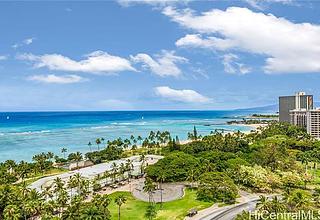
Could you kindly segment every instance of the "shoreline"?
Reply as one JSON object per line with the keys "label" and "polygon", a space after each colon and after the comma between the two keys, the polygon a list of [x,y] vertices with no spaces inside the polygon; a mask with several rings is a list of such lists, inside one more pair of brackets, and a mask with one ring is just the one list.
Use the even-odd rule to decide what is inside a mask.
{"label": "shoreline", "polygon": [[269,125],[267,124],[236,124],[238,125],[248,127],[254,128],[254,130],[255,130],[261,127],[265,127]]}
{"label": "shoreline", "polygon": [[[0,147],[0,161],[5,161],[13,158],[11,155],[15,155],[15,162],[23,161],[31,162],[33,156],[42,152],[51,152],[57,155],[61,156],[61,147],[67,148],[67,154],[78,151],[83,154],[90,152],[87,144],[89,141],[93,143],[92,150],[98,149],[94,143],[96,138],[103,137],[107,140],[113,140],[119,137],[123,139],[130,138],[129,135],[147,137],[150,131],[170,131],[173,137],[178,136],[181,142],[186,141],[187,137],[187,132],[191,132],[195,124],[199,134],[208,135],[216,129],[223,131],[223,133],[232,132],[239,130],[244,133],[249,133],[251,129],[255,129],[254,126],[247,127],[239,124],[229,125],[226,123],[227,119],[223,119],[221,115],[210,112],[198,113],[200,116],[187,113],[183,111],[177,111],[164,116],[156,114],[149,113],[149,117],[146,113],[137,112],[133,115],[123,115],[123,112],[116,114],[117,118],[111,118],[110,113],[96,116],[94,113],[93,116],[99,118],[99,123],[95,123],[84,127],[73,127],[64,129],[60,129],[60,119],[66,120],[66,116],[50,116],[43,115],[44,119],[49,120],[49,127],[54,123],[58,123],[54,129],[45,127],[41,127],[41,131],[31,132],[20,131],[15,133],[14,132],[1,134]],[[71,115],[70,119],[67,113],[69,123],[72,123],[73,118],[78,119],[77,115]],[[10,123],[15,122],[16,117],[10,114]],[[87,125],[86,122],[90,119],[91,114],[87,115],[83,125]],[[31,118],[38,118],[38,114],[34,115],[32,114]],[[37,121],[34,122],[31,120],[32,125],[37,126]],[[145,116],[145,119],[141,119],[141,115]],[[19,126],[12,129],[14,130],[19,129]],[[13,143],[7,148],[8,143]],[[211,126],[205,126],[208,122]],[[83,119],[82,114],[80,118]]]}

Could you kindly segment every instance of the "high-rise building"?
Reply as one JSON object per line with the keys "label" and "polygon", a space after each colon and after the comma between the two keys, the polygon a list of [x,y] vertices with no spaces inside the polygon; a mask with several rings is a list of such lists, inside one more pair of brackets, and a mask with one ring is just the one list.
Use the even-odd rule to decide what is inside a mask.
{"label": "high-rise building", "polygon": [[296,110],[303,109],[307,110],[312,109],[313,109],[313,95],[308,95],[307,96],[305,92],[298,92],[293,96],[283,96],[279,97],[279,121],[282,122],[286,122],[290,123],[291,122],[290,111],[296,109]]}
{"label": "high-rise building", "polygon": [[315,138],[320,139],[320,109],[315,109],[307,111],[307,131],[311,136]]}
{"label": "high-rise building", "polygon": [[291,123],[292,124],[306,129],[308,134],[315,138],[320,139],[320,109],[312,109],[308,110],[304,109],[296,109],[290,111]]}
{"label": "high-rise building", "polygon": [[305,109],[293,109],[295,110],[290,110],[290,123],[297,126],[302,127],[306,129],[307,129],[307,112],[309,112]]}
{"label": "high-rise building", "polygon": [[310,135],[315,138],[320,139],[320,109],[314,109],[313,104],[313,95],[307,95],[303,92],[299,92],[294,96],[287,96],[279,97],[279,122],[289,122],[294,125],[305,128]]}

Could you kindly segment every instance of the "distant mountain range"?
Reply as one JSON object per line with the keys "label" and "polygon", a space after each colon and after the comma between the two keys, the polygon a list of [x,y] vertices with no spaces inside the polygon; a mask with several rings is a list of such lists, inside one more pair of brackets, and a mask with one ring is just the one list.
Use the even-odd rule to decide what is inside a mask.
{"label": "distant mountain range", "polygon": [[258,113],[261,112],[275,113],[278,112],[278,104],[274,104],[272,105],[263,106],[257,107],[248,108],[236,109],[237,110],[246,111],[250,111]]}
{"label": "distant mountain range", "polygon": [[[279,106],[278,104],[273,104],[271,105],[256,107],[240,109],[236,109],[236,110],[240,110],[256,112],[263,112],[274,113],[278,112]],[[314,107],[320,107],[320,103],[319,101],[315,101],[317,102],[314,102]]]}

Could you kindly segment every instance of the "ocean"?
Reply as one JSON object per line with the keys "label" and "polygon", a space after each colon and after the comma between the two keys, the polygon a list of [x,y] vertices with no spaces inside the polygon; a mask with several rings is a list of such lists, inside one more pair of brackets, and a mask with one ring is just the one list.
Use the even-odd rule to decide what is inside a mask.
{"label": "ocean", "polygon": [[95,142],[96,138],[103,138],[106,140],[112,140],[119,137],[124,138],[128,138],[132,135],[146,137],[150,131],[169,131],[174,136],[178,135],[181,141],[187,139],[187,133],[192,131],[195,125],[199,133],[205,135],[216,129],[224,129],[228,131],[248,131],[251,127],[235,125],[227,125],[226,121],[230,120],[251,114],[252,112],[237,110],[231,111],[121,111],[99,112],[18,112],[0,113],[0,161],[11,159],[18,161],[22,160],[31,161],[33,155],[43,152],[52,152],[59,155],[62,147],[68,148],[68,153],[78,151],[85,153],[89,151],[88,143],[90,140],[93,144],[92,148],[96,149]]}

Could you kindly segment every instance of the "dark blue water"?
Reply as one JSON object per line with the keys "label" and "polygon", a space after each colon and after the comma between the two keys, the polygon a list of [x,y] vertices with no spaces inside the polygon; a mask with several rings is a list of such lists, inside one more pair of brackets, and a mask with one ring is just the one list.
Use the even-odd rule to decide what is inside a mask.
{"label": "dark blue water", "polygon": [[245,131],[251,128],[242,126],[226,125],[225,122],[231,118],[250,114],[249,112],[236,110],[234,111],[127,111],[105,112],[38,112],[0,113],[0,161],[9,159],[20,160],[30,160],[32,156],[37,153],[50,151],[59,154],[62,147],[66,147],[69,152],[80,151],[84,153],[90,150],[87,145],[89,141],[93,142],[97,138],[114,139],[118,137],[126,138],[132,135],[138,135],[145,136],[152,130],[170,131],[172,135],[178,135],[181,140],[186,139],[187,134],[195,125],[198,131],[203,134],[207,134],[211,131],[216,129],[237,130]]}

